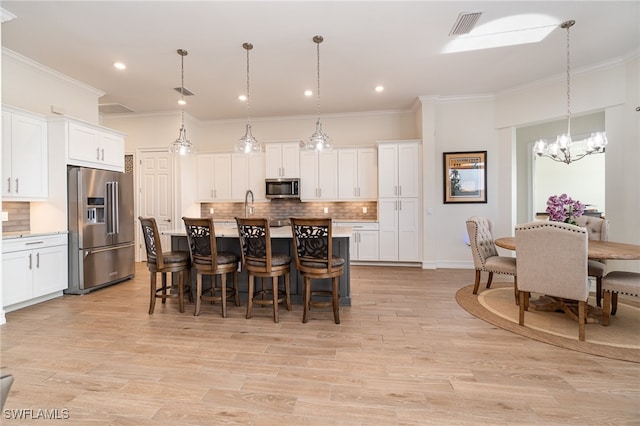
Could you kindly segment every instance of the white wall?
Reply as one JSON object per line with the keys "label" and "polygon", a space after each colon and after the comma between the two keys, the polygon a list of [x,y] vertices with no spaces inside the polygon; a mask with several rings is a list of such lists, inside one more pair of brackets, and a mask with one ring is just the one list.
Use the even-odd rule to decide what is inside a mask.
{"label": "white wall", "polygon": [[94,88],[55,71],[10,50],[2,47],[2,104],[13,106],[36,113],[46,115],[52,115],[51,107],[54,106],[64,110],[63,114],[96,124],[98,124],[98,100],[104,93]]}

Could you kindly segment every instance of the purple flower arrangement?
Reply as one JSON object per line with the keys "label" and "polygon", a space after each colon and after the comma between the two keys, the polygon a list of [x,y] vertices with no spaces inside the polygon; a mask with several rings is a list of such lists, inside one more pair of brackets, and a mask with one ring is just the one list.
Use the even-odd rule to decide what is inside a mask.
{"label": "purple flower arrangement", "polygon": [[579,201],[573,199],[567,196],[567,194],[562,194],[559,196],[555,195],[548,197],[546,211],[549,215],[550,220],[555,221],[563,222],[576,225],[575,218],[581,216],[584,212],[586,206]]}

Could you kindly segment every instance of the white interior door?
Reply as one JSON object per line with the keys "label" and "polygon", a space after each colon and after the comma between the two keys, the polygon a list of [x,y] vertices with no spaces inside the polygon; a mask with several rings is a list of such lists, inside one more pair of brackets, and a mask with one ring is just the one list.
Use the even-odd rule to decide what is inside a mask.
{"label": "white interior door", "polygon": [[[159,151],[144,151],[139,153],[138,160],[138,216],[149,217],[154,217],[160,233],[178,227],[173,222],[174,189],[173,184],[174,180],[173,157],[170,152],[157,150]],[[146,260],[146,252],[140,227],[138,223],[138,257],[141,261]],[[170,236],[161,236],[162,251],[170,251]]]}

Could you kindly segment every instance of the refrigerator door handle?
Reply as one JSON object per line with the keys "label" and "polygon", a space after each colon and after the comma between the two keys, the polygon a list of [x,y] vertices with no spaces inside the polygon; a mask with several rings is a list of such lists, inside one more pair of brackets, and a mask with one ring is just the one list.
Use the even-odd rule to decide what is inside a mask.
{"label": "refrigerator door handle", "polygon": [[106,202],[107,202],[106,206],[106,212],[107,216],[105,221],[107,229],[107,236],[112,235],[114,231],[113,226],[113,182],[106,182]]}
{"label": "refrigerator door handle", "polygon": [[113,186],[114,190],[113,201],[113,226],[115,234],[119,234],[119,183],[114,181]]}
{"label": "refrigerator door handle", "polygon": [[93,254],[117,250],[128,247],[135,246],[134,245],[133,241],[132,243],[104,248],[96,249],[89,249],[84,251],[84,256],[87,257]]}

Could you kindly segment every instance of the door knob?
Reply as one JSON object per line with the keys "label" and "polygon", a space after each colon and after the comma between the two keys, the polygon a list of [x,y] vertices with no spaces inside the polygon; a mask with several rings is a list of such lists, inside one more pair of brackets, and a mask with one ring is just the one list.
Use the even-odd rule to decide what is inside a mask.
{"label": "door knob", "polygon": [[167,222],[171,222],[171,219],[166,219],[163,221]]}

